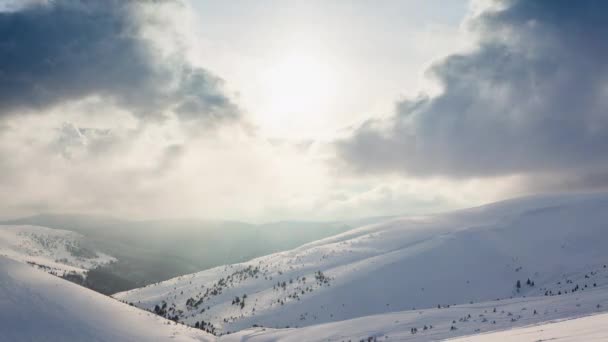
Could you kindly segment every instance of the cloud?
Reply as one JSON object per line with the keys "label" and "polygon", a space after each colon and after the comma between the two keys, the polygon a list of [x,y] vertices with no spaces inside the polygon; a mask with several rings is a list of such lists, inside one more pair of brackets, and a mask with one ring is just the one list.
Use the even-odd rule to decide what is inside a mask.
{"label": "cloud", "polygon": [[[200,59],[189,58],[195,47],[184,43],[183,31],[197,28],[175,23],[191,9],[181,1],[157,0],[31,0],[0,10],[0,187],[1,217],[32,214],[38,211],[90,212],[144,217],[181,216],[198,216],[209,207],[208,216],[224,210],[234,210],[233,203],[245,195],[234,184],[247,157],[259,155],[249,147],[258,143],[241,111],[224,89],[224,81],[200,65]],[[254,166],[246,165],[250,173],[248,179],[257,187],[259,182],[251,174]]]}
{"label": "cloud", "polygon": [[[435,96],[424,96],[399,102],[392,118],[371,120],[354,130],[351,136],[336,143],[341,162],[361,173],[377,174],[394,173],[417,177],[439,176],[454,179],[497,177],[513,175],[528,175],[538,178],[546,177],[567,178],[572,175],[590,174],[589,178],[580,175],[578,182],[590,181],[607,186],[608,159],[604,156],[608,148],[608,34],[608,2],[588,0],[577,1],[549,0],[542,1],[502,0],[472,19],[469,24],[479,40],[477,48],[466,53],[450,55],[432,66],[427,73],[441,85],[441,92]],[[545,182],[555,189],[560,182]]]}
{"label": "cloud", "polygon": [[237,107],[223,91],[223,81],[202,68],[193,65],[177,54],[165,57],[152,40],[142,34],[142,26],[155,24],[140,17],[144,7],[159,6],[169,1],[76,0],[33,1],[16,10],[0,12],[0,117],[28,110],[36,112],[55,105],[92,96],[104,98],[129,111],[139,118],[157,120],[165,118],[168,113],[175,113],[179,118],[188,122],[199,121],[211,123],[226,119],[238,119],[240,114]]}

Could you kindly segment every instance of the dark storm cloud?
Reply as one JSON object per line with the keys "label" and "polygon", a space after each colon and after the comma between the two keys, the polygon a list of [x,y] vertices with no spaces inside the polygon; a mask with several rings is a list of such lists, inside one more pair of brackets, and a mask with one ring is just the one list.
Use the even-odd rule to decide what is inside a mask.
{"label": "dark storm cloud", "polygon": [[359,172],[398,172],[418,176],[436,175],[467,178],[516,174],[550,174],[573,175],[579,173],[601,175],[601,177],[581,177],[578,181],[588,180],[608,184],[600,169],[608,170],[608,55],[608,1],[529,0],[501,1],[500,10],[488,11],[472,21],[471,26],[480,36],[479,47],[471,53],[449,56],[427,71],[441,83],[443,91],[439,96],[405,101],[398,104],[394,117],[380,124],[370,122],[358,128],[350,138],[336,143],[342,160]]}
{"label": "dark storm cloud", "polygon": [[155,3],[151,1],[95,0],[55,0],[32,4],[18,11],[0,12],[0,115],[6,115],[24,109],[38,110],[64,101],[78,99],[91,95],[102,96],[131,111],[138,117],[160,118],[166,110],[174,110],[178,116],[189,120],[231,118],[238,118],[238,109],[221,90],[221,80],[202,69],[191,66],[181,60],[161,61],[151,42],[138,36],[139,23],[133,16],[136,5]]}

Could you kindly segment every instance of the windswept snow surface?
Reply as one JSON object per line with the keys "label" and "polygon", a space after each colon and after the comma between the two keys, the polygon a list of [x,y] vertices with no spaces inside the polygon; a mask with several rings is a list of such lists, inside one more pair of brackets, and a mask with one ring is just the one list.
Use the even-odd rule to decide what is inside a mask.
{"label": "windswept snow surface", "polygon": [[5,257],[0,257],[0,342],[42,341],[109,341],[213,341],[214,337],[201,331],[173,323],[157,316],[122,303],[105,296]]}
{"label": "windswept snow surface", "polygon": [[88,270],[116,260],[116,259],[103,253],[95,252],[83,247],[81,243],[83,236],[74,232],[37,226],[15,225],[0,225],[0,255],[19,261],[24,262],[59,276],[69,272],[83,274]]}
{"label": "windswept snow surface", "polygon": [[[149,310],[157,309],[163,315],[191,325],[204,321],[205,327],[219,334],[238,331],[257,325],[271,328],[302,327],[385,313],[417,309],[411,312],[457,304],[473,303],[513,297],[555,295],[572,291],[578,285],[577,293],[608,284],[604,264],[608,264],[608,194],[586,194],[582,195],[561,195],[523,198],[445,214],[415,217],[405,217],[363,227],[288,251],[176,278],[143,288],[117,294],[115,297]],[[523,284],[519,290],[515,287],[518,280]],[[529,278],[535,286],[525,284]]]}
{"label": "windswept snow surface", "polygon": [[492,342],[496,341],[509,342],[535,342],[550,341],[571,342],[608,341],[608,314],[601,314],[592,316],[575,319],[556,322],[551,322],[541,325],[493,333],[467,337],[451,340],[454,342]]}
{"label": "windswept snow surface", "polygon": [[[593,314],[604,311],[608,308],[608,287],[602,287],[560,295],[552,296],[517,298],[471,304],[456,305],[445,308],[422,309],[382,314],[298,328],[281,329],[261,328],[250,328],[231,334],[222,336],[219,340],[229,342],[245,341],[254,342],[277,341],[287,342],[308,341],[366,341],[370,339],[380,341],[436,341],[444,339],[518,327]],[[487,341],[502,341],[499,339],[491,339]]]}

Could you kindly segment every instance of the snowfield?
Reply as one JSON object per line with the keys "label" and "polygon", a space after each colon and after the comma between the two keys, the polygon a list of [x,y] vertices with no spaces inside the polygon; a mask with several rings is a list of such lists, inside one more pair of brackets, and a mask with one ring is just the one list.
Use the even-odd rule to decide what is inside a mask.
{"label": "snowfield", "polygon": [[487,334],[456,339],[452,342],[491,342],[495,341],[512,342],[529,342],[552,341],[569,342],[592,341],[608,341],[608,314],[602,314],[593,316],[557,322],[552,322],[541,325]]}
{"label": "snowfield", "polygon": [[[290,329],[253,328],[217,338],[200,330],[175,323],[97,293],[4,257],[0,257],[0,307],[11,310],[0,310],[0,341],[14,342],[29,341],[249,341],[369,341],[428,341],[511,327],[515,325],[528,325],[538,321],[557,320],[601,311],[608,306],[608,288],[600,287],[562,295],[520,298],[423,310],[389,313],[343,321]],[[604,314],[580,319],[462,338],[462,341],[534,341],[556,339],[567,341],[602,341],[608,338],[608,315]],[[412,333],[412,328],[418,328],[417,333]],[[450,330],[453,324],[458,330]]]}
{"label": "snowfield", "polygon": [[53,274],[61,276],[67,273],[76,273],[84,276],[87,270],[115,261],[115,258],[99,252],[95,252],[83,247],[81,243],[83,236],[74,232],[37,226],[15,225],[0,225],[0,255],[29,264]]}
{"label": "snowfield", "polygon": [[[452,306],[448,308],[413,310],[375,315],[299,328],[282,329],[260,328],[250,328],[231,334],[222,336],[219,340],[228,342],[245,341],[257,342],[272,341],[296,342],[301,341],[369,341],[434,341],[463,336],[508,329],[551,321],[573,318],[605,311],[608,306],[608,287],[604,287],[556,296],[527,297]],[[491,339],[487,341],[501,341],[498,339]]]}
{"label": "snowfield", "polygon": [[[287,340],[300,340],[318,330],[324,340],[373,337],[368,333],[424,340],[424,324],[433,339],[450,337],[602,311],[607,306],[605,295],[608,278],[605,266],[608,262],[608,194],[587,194],[532,197],[501,202],[485,206],[443,214],[415,217],[405,217],[363,227],[291,250],[255,259],[248,262],[215,268],[114,295],[114,297],[169,318],[218,334],[241,331],[232,337],[271,333]],[[418,328],[414,335],[410,328]],[[537,303],[534,308],[528,301]]]}
{"label": "snowfield", "polygon": [[0,257],[0,322],[0,341],[5,342],[40,341],[58,342],[71,341],[131,341],[135,342],[146,341],[213,341],[214,337],[201,331],[170,322],[157,316],[119,302],[105,296],[5,257]]}
{"label": "snowfield", "polygon": [[[607,322],[608,294],[608,232],[608,193],[524,198],[444,214],[399,218],[369,225],[284,252],[272,254],[243,263],[219,267],[114,295],[122,303],[25,265],[29,264],[59,276],[69,272],[85,273],[87,269],[115,260],[109,256],[91,251],[80,244],[82,237],[77,233],[34,226],[0,226],[0,307],[11,309],[0,312],[0,341],[161,341],[169,339],[179,341],[426,341],[460,338],[464,341],[535,341],[554,338],[576,340],[605,339],[608,329],[601,329]],[[176,324],[166,318],[189,325]],[[594,315],[569,321],[562,320]]]}

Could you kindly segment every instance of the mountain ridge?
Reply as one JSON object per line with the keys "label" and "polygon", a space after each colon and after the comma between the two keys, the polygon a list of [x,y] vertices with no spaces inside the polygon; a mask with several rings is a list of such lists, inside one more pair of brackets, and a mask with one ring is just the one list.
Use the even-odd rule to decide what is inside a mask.
{"label": "mountain ridge", "polygon": [[[384,313],[388,311],[401,311],[529,295],[543,295],[545,289],[569,272],[580,272],[583,268],[608,262],[608,252],[602,247],[608,240],[604,225],[608,220],[608,193],[538,196],[512,200],[441,214],[399,218],[358,228],[286,251],[254,259],[248,262],[218,267],[128,292],[118,293],[115,297],[150,310],[164,301],[177,319],[191,325],[199,321],[211,322],[219,332],[234,332],[256,325],[274,328],[300,327]],[[529,277],[536,283],[535,287],[516,287],[517,280],[524,283]],[[584,218],[586,223],[582,228],[577,225]],[[239,303],[246,294],[245,305]],[[199,305],[188,306],[188,300]]]}

